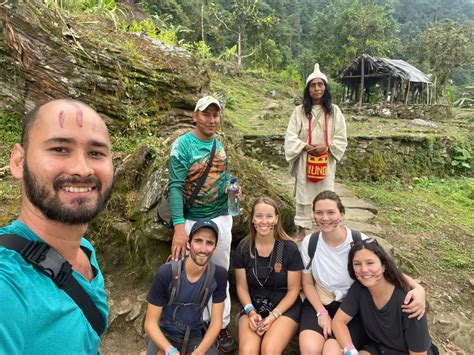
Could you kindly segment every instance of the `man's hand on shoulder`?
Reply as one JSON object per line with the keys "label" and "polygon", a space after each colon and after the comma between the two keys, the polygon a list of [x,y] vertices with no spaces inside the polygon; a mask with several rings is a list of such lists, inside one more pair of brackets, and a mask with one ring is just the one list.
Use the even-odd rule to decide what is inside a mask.
{"label": "man's hand on shoulder", "polygon": [[178,260],[180,256],[183,258],[185,257],[188,238],[188,237],[185,231],[184,224],[177,224],[174,228],[174,234],[173,234],[171,250],[173,260]]}

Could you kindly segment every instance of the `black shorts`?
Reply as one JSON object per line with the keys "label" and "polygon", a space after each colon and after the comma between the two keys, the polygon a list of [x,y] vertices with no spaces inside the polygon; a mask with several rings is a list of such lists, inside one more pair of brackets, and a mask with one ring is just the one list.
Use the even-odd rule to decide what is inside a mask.
{"label": "black shorts", "polygon": [[284,311],[283,315],[288,317],[295,321],[296,323],[300,323],[300,319],[302,307],[302,303],[301,299],[298,294],[298,296],[297,299],[293,305],[285,312]]}
{"label": "black shorts", "polygon": [[[317,319],[317,313],[309,301],[306,298],[302,305],[300,325],[299,333],[305,330],[312,330],[322,335],[323,335],[323,330],[319,325]],[[368,338],[363,328],[362,323],[360,318],[357,314],[349,323],[348,326],[353,342],[356,348],[360,348],[364,345],[368,343]],[[337,310],[342,303],[334,301],[325,307],[328,312],[330,317],[333,318]],[[332,335],[331,338],[335,338]]]}
{"label": "black shorts", "polygon": [[[378,344],[372,341],[362,347],[361,350],[364,350],[368,352],[372,355],[381,355],[385,354],[396,355],[402,355],[407,354],[407,351],[399,351],[388,348],[381,344]],[[427,355],[439,355],[439,351],[437,347],[433,344],[432,343],[429,350],[428,348]]]}

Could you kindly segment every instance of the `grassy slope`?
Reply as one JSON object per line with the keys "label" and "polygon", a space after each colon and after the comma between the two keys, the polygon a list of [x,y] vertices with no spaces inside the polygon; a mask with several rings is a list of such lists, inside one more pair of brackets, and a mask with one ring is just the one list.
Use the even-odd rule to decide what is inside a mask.
{"label": "grassy slope", "polygon": [[[227,101],[225,113],[224,126],[227,119],[233,127],[243,134],[267,135],[278,134],[282,134],[285,132],[289,117],[294,107],[293,101],[300,91],[294,83],[287,80],[282,80],[278,76],[269,74],[251,75],[243,73],[242,76],[226,77],[216,74],[212,75],[211,91],[226,97]],[[275,89],[275,95],[271,96],[269,92]],[[272,109],[268,109],[272,104],[276,106]]]}
{"label": "grassy slope", "polygon": [[409,259],[416,270],[410,270],[410,265],[404,265],[412,272],[448,272],[460,282],[468,284],[471,277],[474,263],[474,180],[465,178],[452,179],[421,178],[413,181],[402,183],[398,181],[374,184],[346,182],[360,197],[373,201],[381,210],[375,219],[377,223],[384,226],[390,240],[400,251],[403,256]]}

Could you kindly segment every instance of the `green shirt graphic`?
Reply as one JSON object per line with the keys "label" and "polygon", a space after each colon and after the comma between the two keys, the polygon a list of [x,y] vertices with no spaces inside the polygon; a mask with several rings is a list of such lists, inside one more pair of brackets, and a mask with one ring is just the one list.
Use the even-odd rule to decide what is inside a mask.
{"label": "green shirt graphic", "polygon": [[207,218],[211,219],[227,213],[227,195],[225,192],[226,187],[230,179],[230,174],[228,168],[228,160],[223,145],[218,139],[216,145],[216,153],[208,176],[192,205],[189,210],[184,211],[184,203],[183,199],[189,199],[202,174],[204,173],[208,161],[215,137],[208,141],[202,140],[197,137],[191,131],[177,138],[172,146],[169,162],[169,201],[173,224],[177,224],[184,223],[185,219],[197,220]]}

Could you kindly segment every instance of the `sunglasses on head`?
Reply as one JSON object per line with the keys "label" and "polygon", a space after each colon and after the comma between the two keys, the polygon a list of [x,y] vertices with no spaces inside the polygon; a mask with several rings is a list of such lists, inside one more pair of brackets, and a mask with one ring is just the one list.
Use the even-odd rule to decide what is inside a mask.
{"label": "sunglasses on head", "polygon": [[350,244],[351,248],[352,247],[357,244],[367,245],[368,244],[374,243],[378,245],[377,240],[374,238],[369,238],[365,239],[356,241],[352,241]]}

